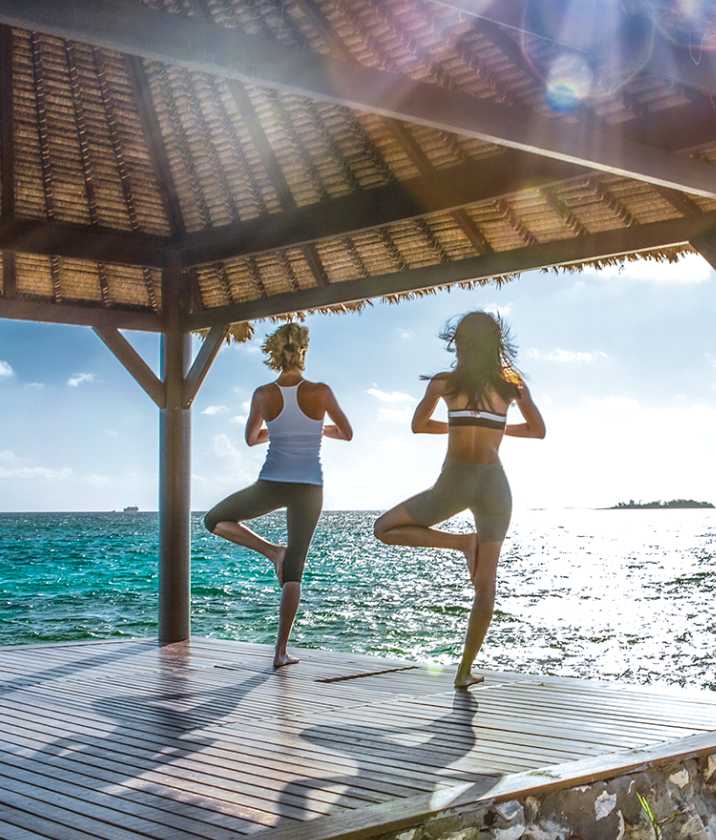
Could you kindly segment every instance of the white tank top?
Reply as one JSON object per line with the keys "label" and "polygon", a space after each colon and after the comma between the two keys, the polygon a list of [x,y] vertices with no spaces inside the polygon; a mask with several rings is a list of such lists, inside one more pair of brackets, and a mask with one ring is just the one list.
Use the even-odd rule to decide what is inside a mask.
{"label": "white tank top", "polygon": [[323,420],[316,420],[309,417],[301,410],[298,399],[299,384],[295,386],[279,386],[283,400],[283,407],[275,419],[267,422],[269,446],[265,462],[259,475],[259,479],[269,481],[323,485],[323,479],[320,452],[322,441]]}

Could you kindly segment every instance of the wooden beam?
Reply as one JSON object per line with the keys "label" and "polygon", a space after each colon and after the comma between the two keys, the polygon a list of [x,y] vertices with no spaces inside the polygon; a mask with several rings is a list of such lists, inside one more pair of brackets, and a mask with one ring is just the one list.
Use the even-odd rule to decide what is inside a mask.
{"label": "wooden beam", "polygon": [[0,318],[59,324],[158,332],[162,329],[162,322],[155,313],[114,307],[109,308],[87,305],[62,303],[58,304],[44,301],[21,299],[10,300],[1,296],[0,301]]}
{"label": "wooden beam", "polygon": [[430,178],[416,178],[401,183],[353,193],[343,197],[292,210],[266,218],[260,218],[187,235],[181,245],[180,254],[184,265],[195,265],[270,250],[298,245],[334,236],[349,236],[365,229],[380,227],[400,220],[418,217],[430,213],[451,211],[472,203],[499,198],[528,187],[546,187],[589,175],[588,170],[568,164],[507,152],[491,161],[472,161],[452,168],[449,172],[435,172]]}
{"label": "wooden beam", "polygon": [[[15,216],[15,157],[14,110],[13,34],[9,26],[1,26],[0,31],[0,127],[1,167],[0,176],[2,191],[0,198],[2,215]],[[2,255],[3,267],[3,297],[10,299],[15,298],[17,289],[15,256],[12,252],[4,251]]]}
{"label": "wooden beam", "polygon": [[716,271],[716,232],[711,231],[695,236],[691,239],[691,244]]}
{"label": "wooden beam", "polygon": [[9,218],[2,215],[0,219],[0,250],[83,259],[134,266],[161,267],[163,263],[163,254],[169,240],[158,236],[123,231],[95,226],[45,220],[13,217]]}
{"label": "wooden beam", "polygon": [[701,162],[684,159],[625,138],[617,131],[605,132],[530,113],[527,118],[524,110],[382,71],[291,47],[263,35],[249,34],[187,17],[149,9],[132,0],[65,0],[61,5],[51,0],[4,0],[0,7],[0,22],[97,45],[198,71],[248,82],[477,139],[711,198],[716,197],[716,169]]}
{"label": "wooden beam", "polygon": [[229,325],[218,325],[211,328],[208,334],[204,339],[201,347],[193,363],[185,380],[184,387],[183,404],[185,408],[190,408],[206,377],[228,334]]}
{"label": "wooden beam", "polygon": [[192,330],[220,324],[240,322],[286,314],[292,312],[354,302],[360,300],[473,280],[488,280],[493,277],[536,269],[573,264],[676,245],[688,244],[716,226],[716,210],[698,217],[647,224],[628,229],[622,229],[506,251],[495,252],[459,261],[381,275],[358,280],[333,283],[327,287],[283,294],[206,311],[190,316],[187,323]]}
{"label": "wooden beam", "polygon": [[95,327],[94,331],[140,386],[161,409],[165,403],[165,389],[164,385],[124,336],[115,327]]}

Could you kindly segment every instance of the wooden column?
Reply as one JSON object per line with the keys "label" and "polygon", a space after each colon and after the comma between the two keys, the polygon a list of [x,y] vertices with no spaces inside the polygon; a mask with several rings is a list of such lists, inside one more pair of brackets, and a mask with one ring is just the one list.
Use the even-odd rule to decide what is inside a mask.
{"label": "wooden column", "polygon": [[166,390],[166,402],[160,413],[160,545],[159,640],[164,644],[188,639],[190,635],[190,607],[191,559],[190,536],[191,407],[184,407],[184,382],[191,360],[191,335],[182,326],[185,297],[181,272],[177,262],[172,262],[163,272],[163,308],[165,316],[165,326],[161,341],[161,374]]}

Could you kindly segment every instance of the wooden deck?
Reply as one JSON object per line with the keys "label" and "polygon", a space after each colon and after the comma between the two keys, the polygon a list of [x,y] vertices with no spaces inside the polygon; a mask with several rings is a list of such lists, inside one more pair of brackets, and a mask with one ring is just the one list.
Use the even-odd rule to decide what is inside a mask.
{"label": "wooden deck", "polygon": [[491,672],[484,686],[469,694],[453,692],[450,671],[435,672],[408,662],[303,650],[303,664],[273,673],[268,647],[196,638],[190,643],[161,648],[147,640],[0,648],[0,836],[4,840],[106,838],[226,838],[264,831],[263,837],[299,840],[372,836],[415,823],[446,807],[474,801],[513,798],[525,791],[569,786],[655,761],[716,751],[716,694],[644,689],[564,679]]}

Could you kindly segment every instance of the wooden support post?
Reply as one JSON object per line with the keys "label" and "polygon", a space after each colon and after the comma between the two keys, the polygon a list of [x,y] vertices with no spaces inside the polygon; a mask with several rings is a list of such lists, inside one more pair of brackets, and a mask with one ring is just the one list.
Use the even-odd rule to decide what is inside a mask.
{"label": "wooden support post", "polygon": [[183,326],[185,299],[182,274],[176,260],[163,270],[163,304],[165,316],[165,326],[161,342],[161,365],[166,394],[166,403],[160,414],[160,547],[159,639],[161,643],[171,643],[188,639],[190,635],[190,535],[191,408],[184,408],[185,378],[188,372],[191,355],[191,335]]}
{"label": "wooden support post", "polygon": [[[0,123],[1,169],[0,173],[1,189],[0,199],[2,215],[6,217],[13,217],[15,213],[15,163],[14,106],[13,51],[13,39],[12,28],[3,25],[0,29],[0,78],[2,82],[0,90]],[[14,253],[4,250],[2,254],[3,274],[3,296],[7,299],[16,298],[16,266]]]}

